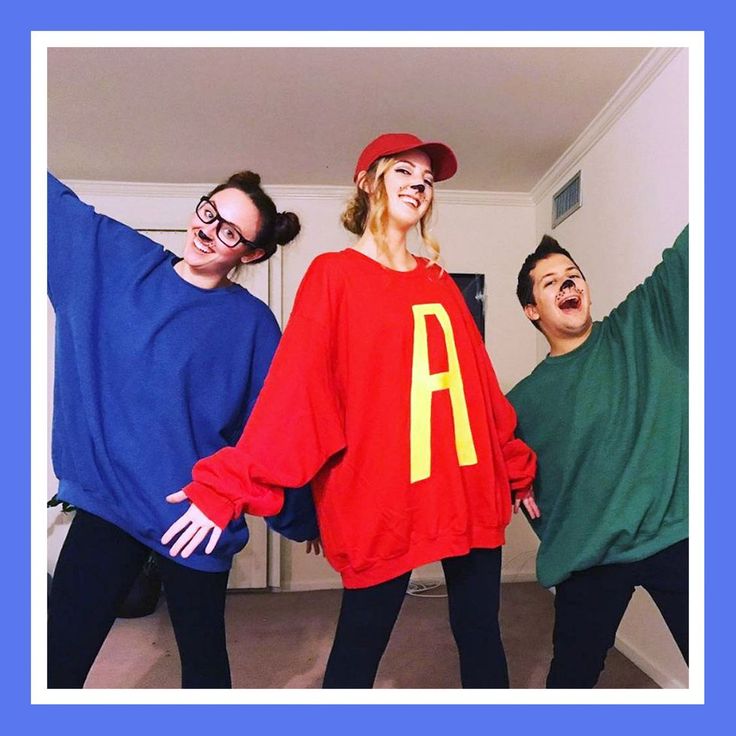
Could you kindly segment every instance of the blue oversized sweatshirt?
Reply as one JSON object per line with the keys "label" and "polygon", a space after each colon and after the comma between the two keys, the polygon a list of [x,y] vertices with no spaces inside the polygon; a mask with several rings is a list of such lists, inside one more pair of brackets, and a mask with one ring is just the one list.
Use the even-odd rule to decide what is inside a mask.
{"label": "blue oversized sweatshirt", "polygon": [[[186,510],[186,504],[168,504],[164,497],[188,484],[195,461],[237,441],[259,393],[281,334],[269,307],[238,285],[206,290],[184,281],[173,268],[178,258],[142,234],[84,205],[70,189],[48,174],[48,293],[56,314],[54,402],[52,456],[61,499],[112,522],[155,551],[169,554],[159,541],[164,531]],[[286,492],[282,512],[268,520],[272,527],[289,538],[301,541],[318,535],[310,487]],[[204,544],[187,559],[175,558],[181,564],[204,571],[227,571],[233,556],[247,544],[248,529],[242,516],[229,524],[211,556],[203,554]]]}

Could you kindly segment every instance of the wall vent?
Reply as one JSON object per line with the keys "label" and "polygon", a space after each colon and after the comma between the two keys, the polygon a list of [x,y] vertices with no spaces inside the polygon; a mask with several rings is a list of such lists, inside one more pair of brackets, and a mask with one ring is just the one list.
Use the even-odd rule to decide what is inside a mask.
{"label": "wall vent", "polygon": [[581,207],[581,171],[578,171],[565,185],[554,194],[553,198],[552,229],[559,224],[575,211]]}

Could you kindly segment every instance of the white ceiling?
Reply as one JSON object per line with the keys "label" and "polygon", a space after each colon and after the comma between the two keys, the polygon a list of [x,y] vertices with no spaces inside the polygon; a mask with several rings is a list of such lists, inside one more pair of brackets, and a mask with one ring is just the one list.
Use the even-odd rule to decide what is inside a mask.
{"label": "white ceiling", "polygon": [[448,187],[455,189],[528,193],[601,110],[651,50],[644,48],[53,48],[48,50],[48,167],[62,178],[142,182],[215,183],[236,169],[249,168],[260,173],[266,185],[350,185],[356,158],[364,145],[381,132],[406,131],[448,143],[458,155],[459,172]]}

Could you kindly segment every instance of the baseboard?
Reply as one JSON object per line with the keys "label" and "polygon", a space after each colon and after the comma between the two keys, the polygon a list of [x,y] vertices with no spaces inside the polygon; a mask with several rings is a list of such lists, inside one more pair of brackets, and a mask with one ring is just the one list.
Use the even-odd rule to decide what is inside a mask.
{"label": "baseboard", "polygon": [[[533,572],[525,571],[511,571],[507,572],[502,569],[501,576],[501,583],[517,583],[536,582],[536,577]],[[444,579],[439,579],[435,576],[429,575],[414,574],[411,578],[412,582],[424,584],[444,584]]]}
{"label": "baseboard", "polygon": [[537,582],[536,574],[532,571],[521,571],[509,572],[502,570],[501,575],[501,583],[520,583]]}
{"label": "baseboard", "polygon": [[624,636],[617,636],[615,642],[615,648],[622,654],[659,685],[662,689],[688,689],[688,683],[675,678],[670,674],[664,671],[634,645],[627,641]]}
{"label": "baseboard", "polygon": [[[342,585],[340,580],[331,580],[319,579],[317,580],[301,580],[297,582],[285,584],[277,588],[272,588],[272,592],[301,592],[334,589],[341,589]],[[534,572],[522,571],[506,572],[502,570],[501,579],[501,583],[517,583],[536,582],[536,578]],[[431,576],[413,575],[411,581],[424,584],[433,584],[435,583],[444,584],[444,580]]]}
{"label": "baseboard", "polygon": [[279,588],[274,588],[273,592],[302,592],[323,590],[338,589],[342,589],[342,583],[340,579],[331,580],[321,579],[315,580],[301,580],[298,582],[284,584]]}

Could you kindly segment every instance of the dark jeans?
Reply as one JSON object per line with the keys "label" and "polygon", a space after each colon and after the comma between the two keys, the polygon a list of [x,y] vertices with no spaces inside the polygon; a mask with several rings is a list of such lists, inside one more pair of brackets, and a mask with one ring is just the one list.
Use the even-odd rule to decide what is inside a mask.
{"label": "dark jeans", "polygon": [[[51,588],[48,621],[48,688],[81,688],[96,657],[115,620],[119,609],[151,550],[114,525],[82,510],[77,510],[59,557]],[[188,568],[160,555],[156,557],[161,573],[169,611],[180,655],[183,688],[230,688],[231,683],[225,636],[224,611],[228,572],[208,573]]]}
{"label": "dark jeans", "polygon": [[547,680],[547,688],[590,688],[594,687],[604,666],[607,652],[614,644],[616,632],[636,586],[642,586],[650,595],[659,609],[684,658],[688,661],[688,540],[686,539],[638,562],[598,566],[575,573],[556,587],[553,644],[553,658]]}
{"label": "dark jeans", "polygon": [[[450,623],[459,653],[462,686],[466,688],[505,688],[509,687],[506,660],[498,622],[501,556],[501,547],[493,549],[475,549],[465,556],[443,559],[442,564],[447,585]],[[411,571],[399,577],[368,588],[344,590],[334,643],[329,658],[323,683],[323,688],[371,688],[405,596]]]}

